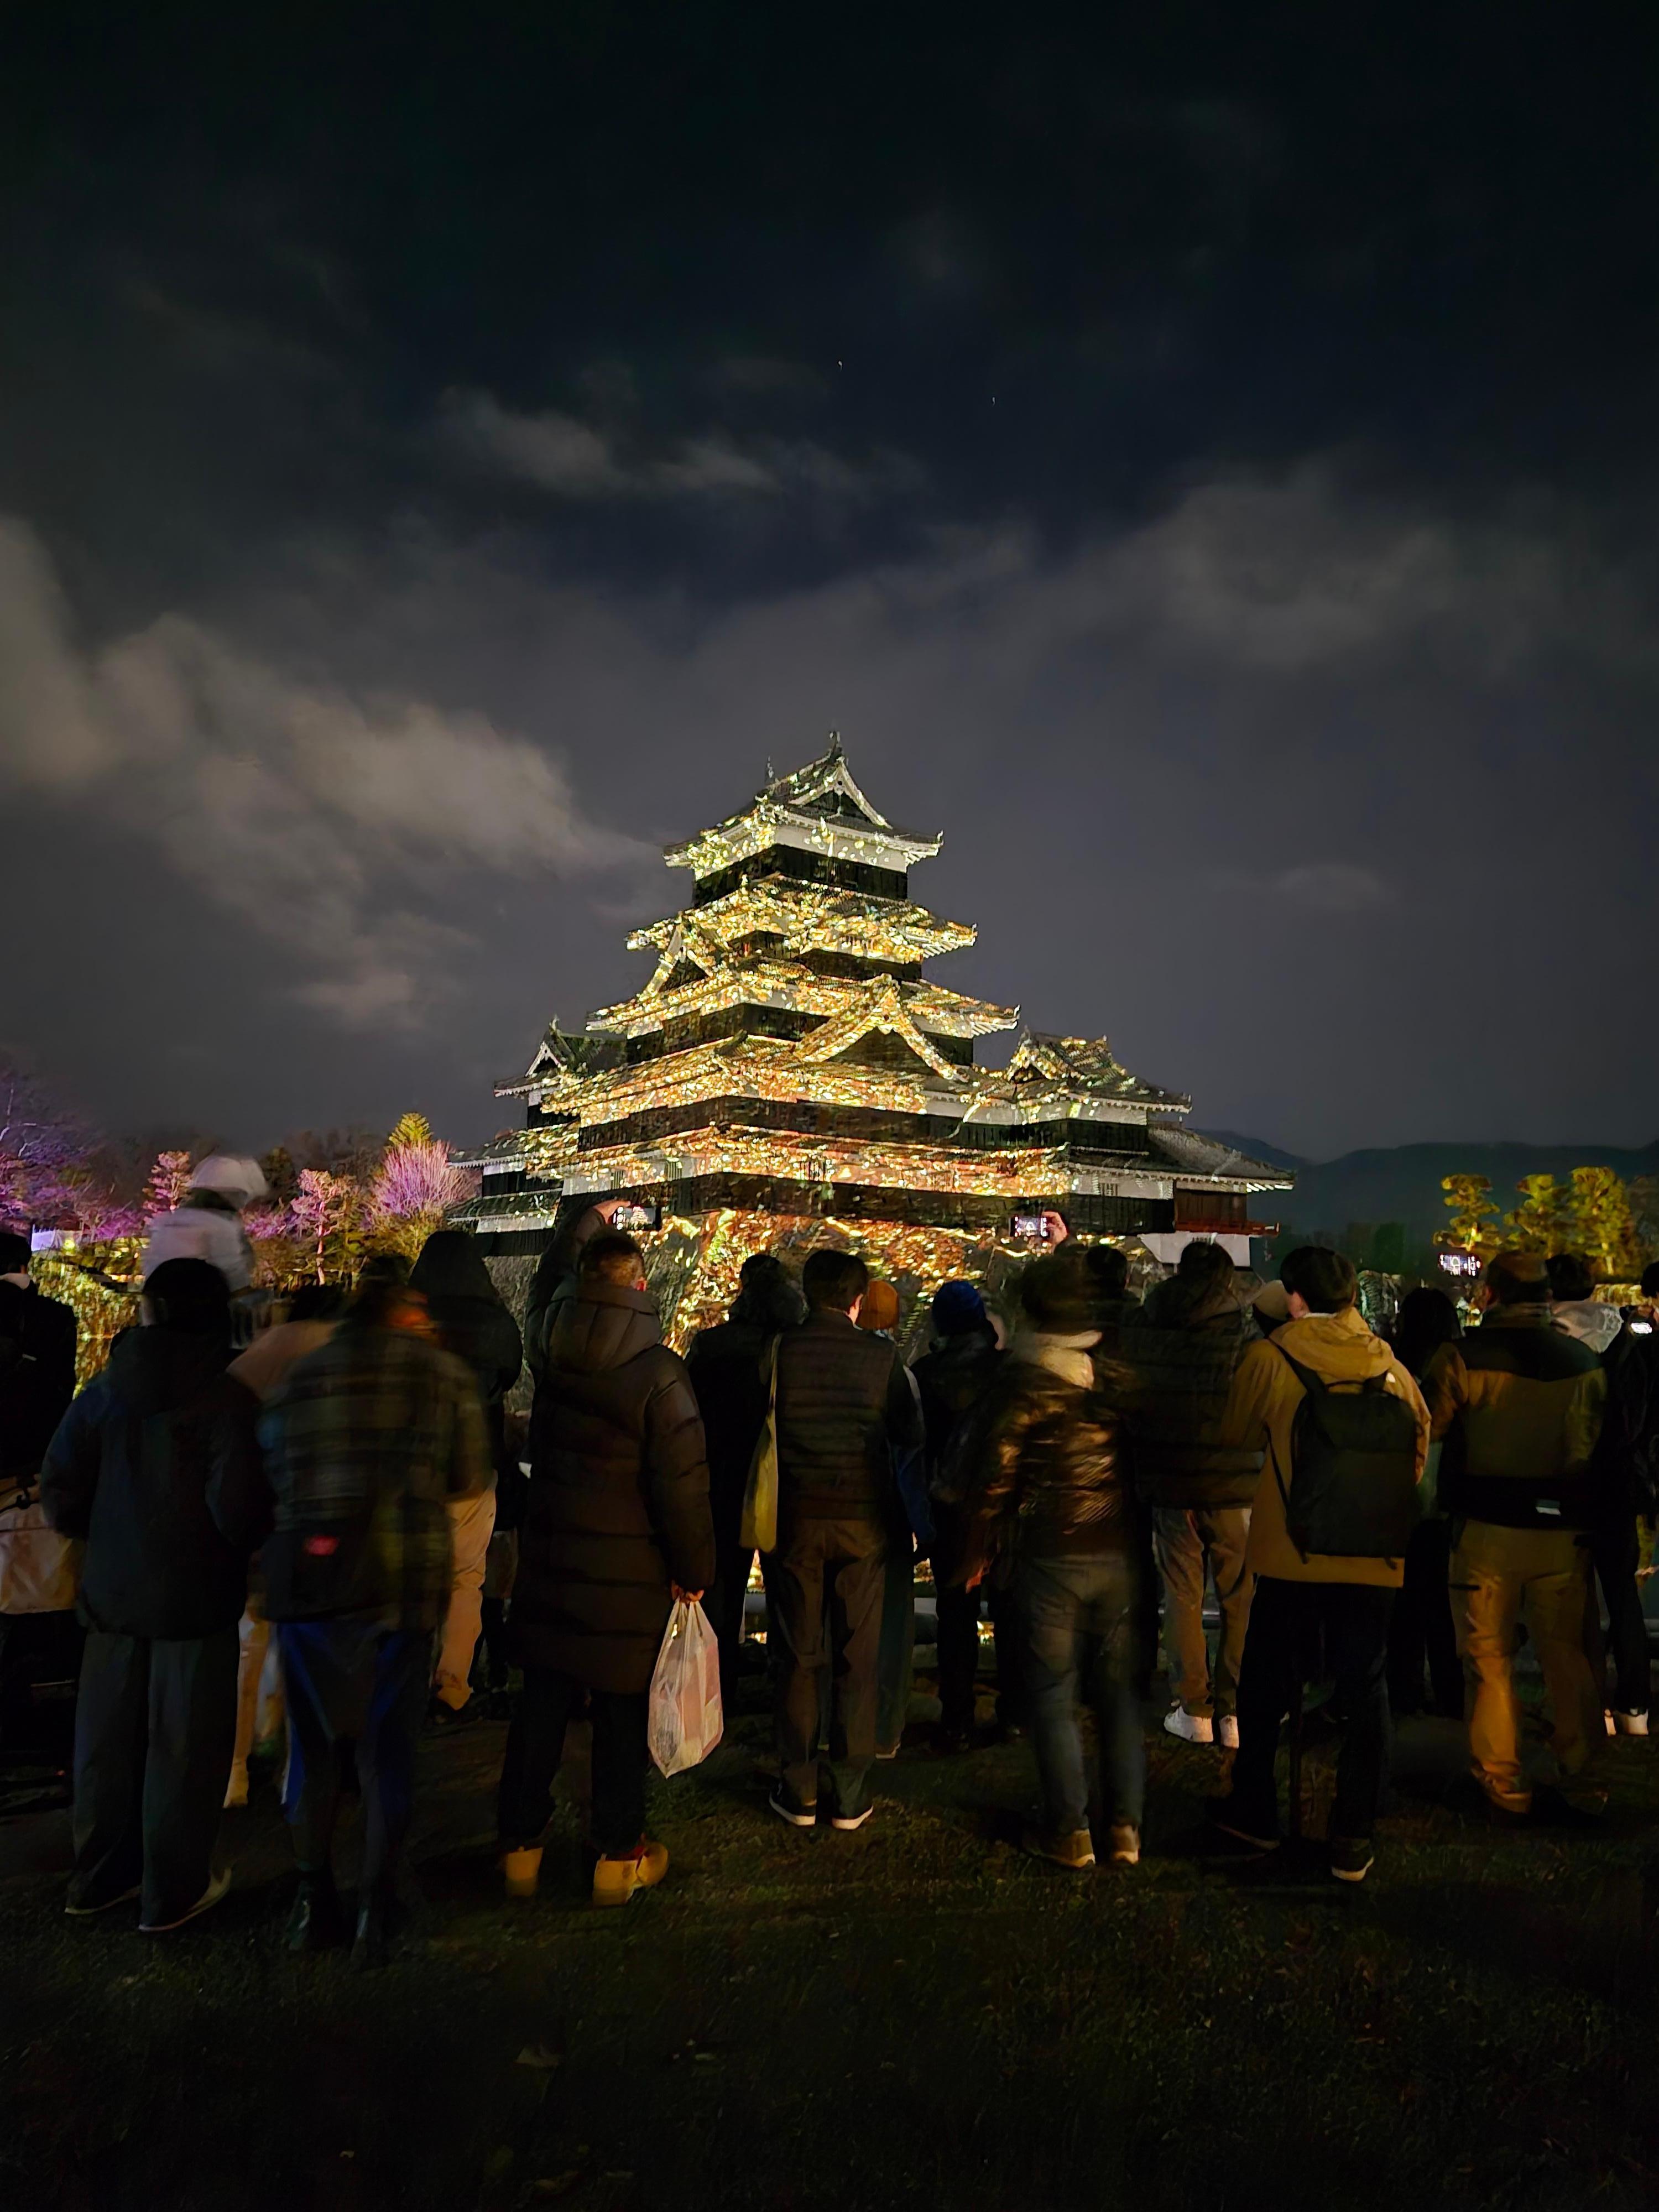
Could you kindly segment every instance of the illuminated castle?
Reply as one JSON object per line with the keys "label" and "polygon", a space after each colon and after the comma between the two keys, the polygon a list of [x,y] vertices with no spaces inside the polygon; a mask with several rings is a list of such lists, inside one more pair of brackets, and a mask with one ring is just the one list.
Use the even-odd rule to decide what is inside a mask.
{"label": "illuminated castle", "polygon": [[[459,1210],[494,1256],[530,1253],[545,1245],[561,1197],[619,1195],[661,1207],[677,1306],[717,1304],[741,1251],[772,1243],[857,1242],[889,1258],[900,1237],[919,1280],[983,1267],[991,1250],[1010,1248],[1013,1216],[1054,1206],[1078,1233],[1142,1239],[1158,1254],[1195,1233],[1224,1236],[1246,1256],[1252,1193],[1288,1187],[1287,1176],[1180,1126],[1191,1102],[1127,1073],[1104,1041],[1024,1033],[1005,1070],[975,1064],[975,1040],[1018,1027],[1018,1012],[961,995],[924,975],[924,963],[974,943],[976,932],[911,902],[908,872],[942,843],[890,824],[858,787],[835,735],[820,759],[769,782],[746,808],[665,853],[694,878],[690,904],[629,938],[629,949],[655,952],[656,969],[635,996],[595,1013],[580,1036],[550,1027],[523,1077],[496,1091],[526,1100],[526,1123],[470,1158],[483,1172],[482,1195]],[[665,1249],[653,1254],[653,1282],[669,1261]]]}

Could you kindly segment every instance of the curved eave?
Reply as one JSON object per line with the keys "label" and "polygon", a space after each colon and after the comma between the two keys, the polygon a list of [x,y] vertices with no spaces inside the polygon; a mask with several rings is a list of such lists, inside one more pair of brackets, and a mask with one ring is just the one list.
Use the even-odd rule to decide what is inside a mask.
{"label": "curved eave", "polygon": [[854,816],[819,816],[763,800],[684,842],[665,848],[665,861],[671,866],[689,868],[700,878],[779,844],[902,872],[918,861],[936,856],[942,846],[942,835],[923,837]]}

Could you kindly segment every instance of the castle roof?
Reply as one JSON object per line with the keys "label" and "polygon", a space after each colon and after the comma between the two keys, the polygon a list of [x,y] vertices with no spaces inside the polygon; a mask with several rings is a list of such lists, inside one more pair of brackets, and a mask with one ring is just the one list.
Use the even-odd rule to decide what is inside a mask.
{"label": "castle roof", "polygon": [[748,806],[686,841],[665,849],[669,866],[688,867],[700,878],[775,846],[787,846],[902,873],[916,860],[935,856],[942,846],[941,836],[925,836],[898,829],[878,811],[854,780],[845,761],[839,733],[832,732],[826,752],[801,769],[769,780]]}

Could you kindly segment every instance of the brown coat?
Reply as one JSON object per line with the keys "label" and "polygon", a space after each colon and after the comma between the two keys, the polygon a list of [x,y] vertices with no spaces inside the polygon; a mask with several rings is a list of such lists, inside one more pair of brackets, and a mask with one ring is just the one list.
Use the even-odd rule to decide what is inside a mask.
{"label": "brown coat", "polygon": [[1291,1431],[1305,1392],[1278,1346],[1329,1383],[1356,1382],[1386,1373],[1389,1389],[1411,1403],[1418,1420],[1417,1470],[1419,1481],[1426,1462],[1430,1432],[1429,1412],[1416,1382],[1384,1341],[1371,1334],[1356,1307],[1292,1321],[1247,1349],[1237,1371],[1221,1425],[1221,1439],[1225,1444],[1267,1447],[1268,1462],[1255,1494],[1247,1554],[1247,1565],[1255,1575],[1301,1583],[1352,1583],[1398,1589],[1403,1578],[1401,1561],[1315,1554],[1304,1559],[1290,1538],[1280,1483],[1293,1483]]}

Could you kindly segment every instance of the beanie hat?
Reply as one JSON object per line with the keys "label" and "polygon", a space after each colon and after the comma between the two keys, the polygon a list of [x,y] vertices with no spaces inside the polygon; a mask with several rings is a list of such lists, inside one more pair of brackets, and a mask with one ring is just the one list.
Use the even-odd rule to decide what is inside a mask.
{"label": "beanie hat", "polygon": [[937,1334],[945,1337],[968,1334],[987,1327],[987,1316],[981,1292],[974,1283],[959,1279],[946,1281],[936,1291],[931,1304],[931,1319]]}
{"label": "beanie hat", "polygon": [[0,1275],[25,1271],[29,1266],[32,1255],[30,1239],[26,1236],[7,1231],[0,1233]]}

